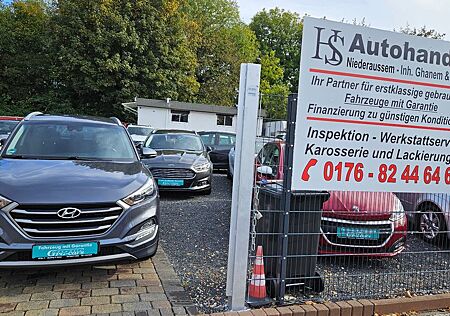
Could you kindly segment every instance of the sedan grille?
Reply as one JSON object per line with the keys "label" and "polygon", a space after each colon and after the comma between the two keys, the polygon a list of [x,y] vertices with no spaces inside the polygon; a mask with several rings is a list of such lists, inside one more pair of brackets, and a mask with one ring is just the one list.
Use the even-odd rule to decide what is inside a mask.
{"label": "sedan grille", "polygon": [[195,177],[195,172],[189,169],[173,168],[152,168],[151,172],[155,178],[160,179],[191,179]]}
{"label": "sedan grille", "polygon": [[115,204],[100,205],[87,205],[69,206],[81,210],[81,215],[76,218],[70,219],[65,219],[61,218],[57,215],[58,211],[66,207],[62,205],[49,206],[23,205],[11,211],[10,215],[17,224],[28,236],[37,238],[80,237],[97,235],[105,233],[117,220],[123,211],[123,209]]}

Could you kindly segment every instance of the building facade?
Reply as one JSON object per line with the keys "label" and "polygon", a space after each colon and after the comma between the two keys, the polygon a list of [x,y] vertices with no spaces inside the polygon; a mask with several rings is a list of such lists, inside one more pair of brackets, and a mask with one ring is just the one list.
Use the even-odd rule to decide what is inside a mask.
{"label": "building facade", "polygon": [[[236,132],[237,120],[237,107],[231,107],[201,104],[173,101],[169,99],[163,100],[136,98],[135,102],[125,103],[123,105],[126,109],[137,113],[137,123],[140,125],[147,125],[157,129],[182,129],[198,131],[213,131]],[[262,117],[258,125],[262,128]]]}

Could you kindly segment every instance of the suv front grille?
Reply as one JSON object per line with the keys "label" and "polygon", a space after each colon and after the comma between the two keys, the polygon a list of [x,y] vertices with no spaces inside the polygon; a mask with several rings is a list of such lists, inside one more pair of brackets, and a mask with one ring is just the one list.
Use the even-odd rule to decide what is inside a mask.
{"label": "suv front grille", "polygon": [[108,204],[100,205],[96,205],[69,205],[82,211],[79,217],[72,219],[62,219],[56,214],[59,210],[69,206],[65,205],[44,206],[42,205],[22,205],[11,211],[10,215],[17,224],[28,236],[37,238],[80,237],[97,235],[105,233],[116,221],[124,210],[116,204]]}
{"label": "suv front grille", "polygon": [[173,168],[152,168],[151,172],[155,178],[160,179],[164,178],[171,179],[191,179],[195,177],[195,172],[189,169]]}

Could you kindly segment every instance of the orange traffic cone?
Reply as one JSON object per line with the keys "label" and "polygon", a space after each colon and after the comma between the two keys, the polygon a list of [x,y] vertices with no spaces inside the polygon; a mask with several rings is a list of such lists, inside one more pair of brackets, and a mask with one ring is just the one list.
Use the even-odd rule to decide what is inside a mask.
{"label": "orange traffic cone", "polygon": [[262,246],[257,246],[256,256],[252,271],[252,277],[248,289],[248,304],[253,307],[259,307],[267,305],[272,303],[271,299],[267,297],[266,288],[266,284],[264,268],[263,254],[263,250]]}

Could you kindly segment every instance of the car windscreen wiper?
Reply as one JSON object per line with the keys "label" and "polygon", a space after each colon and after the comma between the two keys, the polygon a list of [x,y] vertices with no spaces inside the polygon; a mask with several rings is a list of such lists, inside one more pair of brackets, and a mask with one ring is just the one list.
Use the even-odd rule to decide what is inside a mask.
{"label": "car windscreen wiper", "polygon": [[55,160],[65,160],[82,161],[98,161],[102,159],[96,158],[85,157],[79,156],[54,156],[52,157],[42,157],[42,159]]}

